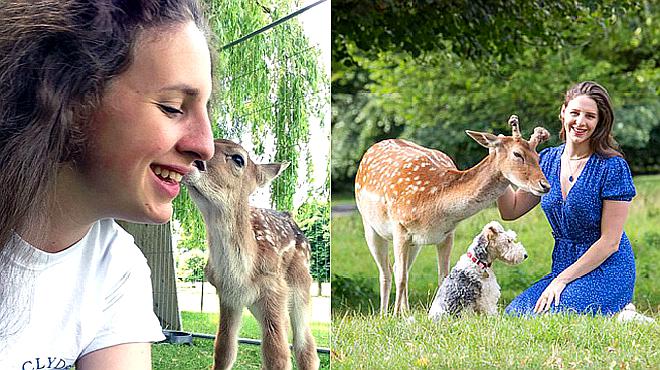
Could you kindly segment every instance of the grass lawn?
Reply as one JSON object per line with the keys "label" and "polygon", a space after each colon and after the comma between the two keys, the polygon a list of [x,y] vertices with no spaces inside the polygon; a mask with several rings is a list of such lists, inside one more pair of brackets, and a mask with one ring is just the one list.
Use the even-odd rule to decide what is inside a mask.
{"label": "grass lawn", "polygon": [[449,317],[439,325],[427,319],[425,313],[420,311],[415,314],[416,322],[410,323],[400,318],[356,315],[339,316],[333,323],[332,356],[332,369],[490,369],[494,368],[511,369],[565,368],[578,369],[656,369],[660,360],[658,353],[658,324],[650,325],[631,323],[622,324],[610,319],[573,315],[553,315],[535,319],[523,319],[504,316],[489,317],[475,316],[458,319]]}
{"label": "grass lawn", "polygon": [[[152,362],[154,370],[207,369],[213,364],[213,340],[193,338],[193,346],[186,345],[156,344],[152,346]],[[218,315],[214,314],[191,312],[182,312],[182,323],[184,331],[194,333],[215,334],[218,324]],[[237,360],[233,369],[261,369],[260,347],[255,345],[239,344]],[[260,339],[261,335],[259,325],[247,310],[243,315],[243,319],[239,336],[243,338]],[[327,348],[329,344],[329,324],[312,322],[312,331],[318,346]],[[321,362],[321,369],[329,369],[329,354],[319,354]],[[292,360],[296,369],[295,360]]]}
{"label": "grass lawn", "polygon": [[[384,368],[547,367],[587,367],[598,368],[624,365],[636,368],[644,368],[660,362],[657,355],[658,325],[620,325],[610,319],[600,318],[561,316],[532,319],[470,317],[437,325],[424,318],[437,288],[437,271],[435,247],[424,247],[410,271],[409,286],[410,305],[418,321],[414,325],[397,318],[380,318],[376,315],[379,305],[378,272],[363,237],[363,229],[359,214],[332,218],[332,250],[333,368],[358,369]],[[528,252],[529,258],[521,264],[513,267],[496,262],[493,267],[501,287],[500,311],[519,293],[550,271],[553,242],[548,223],[539,206],[517,221],[502,222],[496,209],[491,207],[460,223],[456,230],[451,262],[452,267],[486,222],[494,220],[515,231]],[[657,283],[660,279],[657,262],[660,258],[660,176],[635,176],[637,195],[632,202],[625,230],[631,241],[636,258],[637,275],[634,300],[638,310],[660,321],[660,290]],[[337,197],[345,204],[347,196]],[[393,287],[390,303],[395,299]]]}

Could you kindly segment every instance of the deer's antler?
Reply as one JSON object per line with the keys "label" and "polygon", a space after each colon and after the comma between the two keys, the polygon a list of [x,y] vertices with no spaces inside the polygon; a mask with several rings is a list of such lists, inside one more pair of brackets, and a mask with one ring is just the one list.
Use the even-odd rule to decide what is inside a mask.
{"label": "deer's antler", "polygon": [[539,144],[548,140],[550,136],[549,132],[544,128],[540,127],[536,127],[533,133],[530,138],[529,143],[530,147],[534,150],[536,150],[536,146]]}

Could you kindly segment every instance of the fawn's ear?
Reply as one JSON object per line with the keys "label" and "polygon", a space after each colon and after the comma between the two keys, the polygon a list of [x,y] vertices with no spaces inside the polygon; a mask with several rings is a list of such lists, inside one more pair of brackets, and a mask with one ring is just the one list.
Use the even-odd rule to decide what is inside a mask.
{"label": "fawn's ear", "polygon": [[281,163],[257,164],[257,186],[261,187],[265,185],[274,179],[278,176],[288,167],[290,163],[285,161]]}
{"label": "fawn's ear", "polygon": [[487,148],[493,148],[501,143],[500,137],[490,133],[481,132],[466,130],[465,133],[481,145]]}

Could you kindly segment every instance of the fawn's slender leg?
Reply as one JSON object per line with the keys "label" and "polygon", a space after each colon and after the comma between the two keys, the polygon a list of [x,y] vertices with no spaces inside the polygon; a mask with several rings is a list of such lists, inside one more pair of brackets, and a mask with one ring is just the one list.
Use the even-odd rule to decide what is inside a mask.
{"label": "fawn's slender leg", "polygon": [[236,359],[238,347],[237,339],[241,321],[242,313],[241,309],[226,307],[220,303],[220,314],[219,325],[214,347],[215,352],[214,357],[214,370],[218,370],[231,369]]}
{"label": "fawn's slender leg", "polygon": [[401,314],[405,313],[409,310],[408,299],[408,272],[411,244],[407,237],[407,233],[400,224],[394,227],[393,237],[393,241],[395,265],[395,280],[396,294],[394,312],[396,314]]}
{"label": "fawn's slender leg", "polygon": [[[296,285],[291,287],[290,302],[290,319],[292,328],[293,340],[293,346],[298,367],[301,370],[315,370],[319,368],[319,359],[316,350],[316,344],[312,334],[308,320],[311,301],[309,290],[312,282],[308,274],[304,274],[308,277],[303,281],[296,282]],[[294,267],[301,272],[305,272],[305,266],[301,263]]]}
{"label": "fawn's slender leg", "polygon": [[287,336],[288,321],[287,312],[287,292],[286,288],[280,288],[276,289],[270,289],[250,308],[259,322],[262,330],[262,369],[283,370],[287,370],[292,368],[291,357]]}
{"label": "fawn's slender leg", "polygon": [[444,279],[449,273],[450,267],[450,256],[453,243],[454,231],[452,230],[446,237],[443,241],[436,245],[437,256],[438,272],[438,286],[441,286]]}
{"label": "fawn's slender leg", "polygon": [[389,259],[387,240],[378,235],[366,222],[363,222],[366,242],[379,270],[380,296],[380,314],[383,315],[387,314],[392,281],[392,270]]}

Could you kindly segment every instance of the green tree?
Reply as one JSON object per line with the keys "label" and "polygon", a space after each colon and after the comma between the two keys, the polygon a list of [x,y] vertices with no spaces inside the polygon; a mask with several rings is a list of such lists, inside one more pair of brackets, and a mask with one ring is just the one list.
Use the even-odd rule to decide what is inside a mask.
{"label": "green tree", "polygon": [[[263,155],[269,138],[274,139],[275,149],[273,161],[290,161],[290,167],[272,183],[271,188],[275,207],[280,210],[292,210],[293,197],[300,181],[310,181],[311,163],[307,146],[309,135],[309,121],[311,116],[320,116],[320,111],[326,102],[322,98],[326,82],[318,64],[318,51],[309,42],[297,20],[293,18],[267,31],[229,48],[219,48],[214,54],[215,93],[211,102],[211,116],[215,136],[236,140],[240,140],[245,132],[249,132],[256,154]],[[207,10],[216,45],[225,45],[269,24],[293,11],[295,4],[287,0],[274,0],[269,2],[212,0],[206,0]],[[204,248],[205,236],[203,220],[185,191],[175,201],[175,218],[181,222],[183,230],[182,247],[187,248]],[[305,163],[309,164],[306,178],[298,179],[298,168]]]}
{"label": "green tree", "polygon": [[[380,136],[404,137],[444,151],[454,158],[461,169],[473,165],[487,153],[463,133],[465,129],[507,133],[511,131],[506,122],[510,114],[519,114],[523,131],[527,136],[539,122],[553,133],[550,145],[558,144],[559,106],[565,89],[579,80],[595,80],[606,86],[612,94],[617,122],[614,132],[634,170],[638,172],[658,171],[658,156],[639,156],[640,151],[658,152],[652,145],[658,130],[657,116],[660,112],[658,58],[659,30],[652,25],[657,21],[657,4],[648,2],[638,3],[624,3],[614,11],[606,11],[601,6],[580,8],[581,18],[568,29],[558,33],[559,38],[553,47],[541,47],[533,43],[520,43],[506,62],[496,57],[499,48],[479,59],[461,52],[452,46],[462,41],[449,35],[443,45],[452,47],[429,48],[417,56],[405,51],[388,48],[376,53],[348,46],[354,64],[333,75],[333,86],[341,86],[333,94],[333,189],[343,189],[335,184],[351,184],[359,158],[367,147]],[[355,152],[334,151],[338,141],[347,136],[353,137]],[[562,17],[543,21],[552,24],[564,22]]]}

